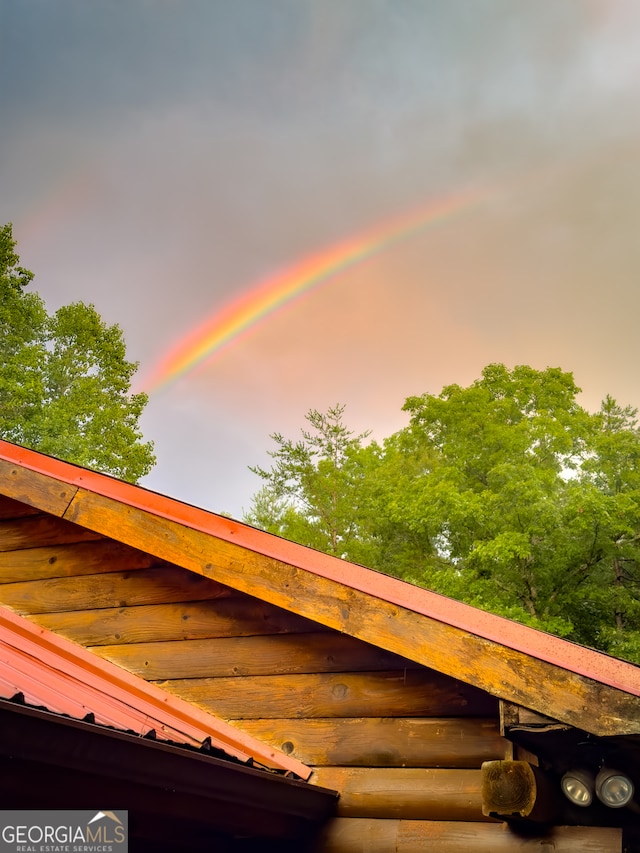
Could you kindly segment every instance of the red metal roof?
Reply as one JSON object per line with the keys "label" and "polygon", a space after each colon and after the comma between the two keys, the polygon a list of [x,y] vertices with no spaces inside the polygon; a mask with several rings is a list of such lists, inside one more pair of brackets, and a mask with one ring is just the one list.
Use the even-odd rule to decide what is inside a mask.
{"label": "red metal roof", "polygon": [[492,614],[380,573],[313,550],[241,523],[100,473],[94,472],[22,447],[0,440],[0,459],[181,524],[302,569],[449,625],[626,692],[640,696],[640,667]]}
{"label": "red metal roof", "polygon": [[158,739],[197,746],[210,737],[212,746],[244,762],[253,759],[260,764],[293,772],[305,780],[312,773],[308,767],[208,713],[140,678],[13,612],[0,605],[0,698],[11,698],[21,692],[27,704],[44,707],[51,711],[80,719],[92,712],[96,723],[127,731],[131,730],[142,736],[154,730]]}

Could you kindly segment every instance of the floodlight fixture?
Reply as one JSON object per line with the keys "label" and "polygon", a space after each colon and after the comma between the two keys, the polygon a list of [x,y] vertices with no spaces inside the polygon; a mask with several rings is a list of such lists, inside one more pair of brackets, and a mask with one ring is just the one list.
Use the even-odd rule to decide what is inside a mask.
{"label": "floodlight fixture", "polygon": [[561,780],[561,787],[564,794],[573,804],[582,807],[589,807],[593,801],[595,788],[595,781],[594,776],[590,771],[581,769],[572,769],[564,774]]}
{"label": "floodlight fixture", "polygon": [[599,800],[606,806],[610,808],[621,808],[629,804],[634,795],[634,786],[632,780],[625,774],[612,768],[602,767],[595,778],[595,793]]}

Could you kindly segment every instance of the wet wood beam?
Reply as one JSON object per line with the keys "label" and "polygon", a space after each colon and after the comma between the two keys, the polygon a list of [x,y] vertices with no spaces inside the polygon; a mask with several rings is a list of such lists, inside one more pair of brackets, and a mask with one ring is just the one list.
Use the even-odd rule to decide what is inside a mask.
{"label": "wet wood beam", "polygon": [[5,460],[0,460],[0,478],[4,495],[27,505],[32,506],[56,516],[62,516],[67,509],[71,500],[77,491],[77,487],[60,481],[40,473],[32,471],[27,468]]}
{"label": "wet wood beam", "polygon": [[505,758],[508,744],[499,734],[496,718],[453,717],[417,718],[404,717],[386,718],[367,718],[230,720],[234,724],[261,740],[309,765],[373,766],[402,767],[480,768],[483,762]]}
{"label": "wet wood beam", "polygon": [[0,586],[0,598],[3,603],[23,613],[52,613],[64,611],[76,611],[78,622],[83,619],[82,611],[117,606],[121,609],[146,604],[219,598],[239,594],[215,582],[174,567],[151,567],[131,570],[77,577],[59,578],[11,583]]}
{"label": "wet wood beam", "polygon": [[482,809],[481,780],[481,770],[404,768],[360,768],[327,767],[315,769],[311,782],[340,792],[336,816],[357,818],[438,820],[455,821],[491,821],[490,817],[483,815]]}
{"label": "wet wood beam", "polygon": [[[226,719],[308,718],[363,717],[450,716],[465,707],[470,713],[474,709],[469,700],[473,690],[452,680],[438,683],[431,672],[409,671],[338,673],[179,679],[158,682],[159,686]],[[492,698],[479,696],[478,714]]]}
{"label": "wet wood beam", "polygon": [[[186,679],[334,672],[384,671],[402,666],[404,662],[396,656],[347,636],[334,633],[314,633],[218,638],[177,642],[135,643],[123,645],[95,647],[94,651],[101,656],[149,680]],[[408,661],[407,670],[417,670],[417,664]]]}
{"label": "wet wood beam", "polygon": [[[30,547],[26,545],[19,550],[0,551],[0,583],[27,582],[51,578],[61,578],[138,569],[149,567],[160,562],[158,558],[112,540],[93,537],[90,541],[76,542],[69,544],[56,544],[39,547]],[[0,524],[0,543],[2,540],[2,530]]]}
{"label": "wet wood beam", "polygon": [[[31,619],[41,625],[87,646],[176,641],[233,636],[246,636],[311,631],[318,631],[319,626],[315,623],[223,587],[219,587],[227,592],[227,597],[217,597],[211,592],[211,600],[183,600],[176,603],[156,604],[32,615]],[[206,589],[198,593],[194,590],[192,598],[205,599]],[[196,580],[200,576],[190,575]]]}
{"label": "wet wood beam", "polygon": [[0,525],[0,552],[11,552],[24,549],[96,540],[100,540],[102,536],[97,532],[74,523],[60,519],[50,515],[38,515],[15,520],[4,521]]}

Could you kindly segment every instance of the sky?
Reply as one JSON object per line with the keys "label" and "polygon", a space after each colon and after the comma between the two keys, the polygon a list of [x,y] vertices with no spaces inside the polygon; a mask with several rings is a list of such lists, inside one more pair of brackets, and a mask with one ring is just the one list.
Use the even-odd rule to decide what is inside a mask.
{"label": "sky", "polygon": [[[297,438],[306,412],[344,403],[347,425],[381,440],[407,424],[403,400],[454,383],[470,385],[492,361],[572,370],[586,407],[594,411],[607,393],[625,405],[639,406],[640,317],[640,2],[632,0],[230,0],[0,0],[0,223],[12,221],[23,265],[35,272],[34,286],[51,310],[77,300],[94,304],[106,322],[122,327],[130,359],[140,363],[133,387],[151,394],[140,427],[155,446],[158,463],[141,485],[208,509],[241,517],[261,483],[247,466],[268,464],[273,432]],[[201,360],[190,349],[178,371],[178,352],[205,325]],[[237,317],[240,304],[248,311],[244,330]],[[215,338],[227,322],[229,339]]]}

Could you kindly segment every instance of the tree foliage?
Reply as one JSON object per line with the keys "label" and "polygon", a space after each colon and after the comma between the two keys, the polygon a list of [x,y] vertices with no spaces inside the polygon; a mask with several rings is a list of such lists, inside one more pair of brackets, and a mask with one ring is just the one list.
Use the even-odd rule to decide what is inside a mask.
{"label": "tree foliage", "polygon": [[357,502],[361,492],[362,441],[367,435],[354,436],[341,421],[345,406],[338,405],[323,413],[312,409],[306,417],[311,429],[301,429],[302,438],[296,441],[284,438],[279,432],[270,436],[278,448],[269,454],[275,461],[270,471],[258,466],[250,469],[264,480],[264,486],[254,499],[253,508],[248,516],[251,523],[310,546],[338,556],[351,555],[350,547],[360,539]]}
{"label": "tree foliage", "polygon": [[155,462],[152,444],[143,440],[137,423],[147,401],[146,394],[129,394],[131,379],[138,365],[127,360],[124,340],[119,326],[106,326],[93,306],[79,302],[62,307],[52,314],[48,314],[40,295],[26,291],[34,275],[20,266],[10,224],[0,229],[0,354],[2,361],[0,372],[0,437],[134,482],[149,471]]}
{"label": "tree foliage", "polygon": [[[349,432],[342,422],[344,406],[329,411],[333,433],[344,437],[343,451],[332,458],[330,443],[311,444],[308,432],[298,444],[277,435],[276,465],[269,471],[254,468],[264,481],[248,520],[264,528],[328,552],[347,557],[475,605],[624,657],[640,661],[640,440],[635,411],[607,397],[598,413],[590,414],[576,402],[579,391],[571,374],[554,367],[541,371],[523,365],[512,370],[494,363],[470,387],[446,386],[439,395],[426,394],[406,400],[409,424],[379,445]],[[334,514],[333,534],[314,535],[326,514],[324,493],[330,493]],[[321,427],[327,417],[313,411],[307,418]]]}

